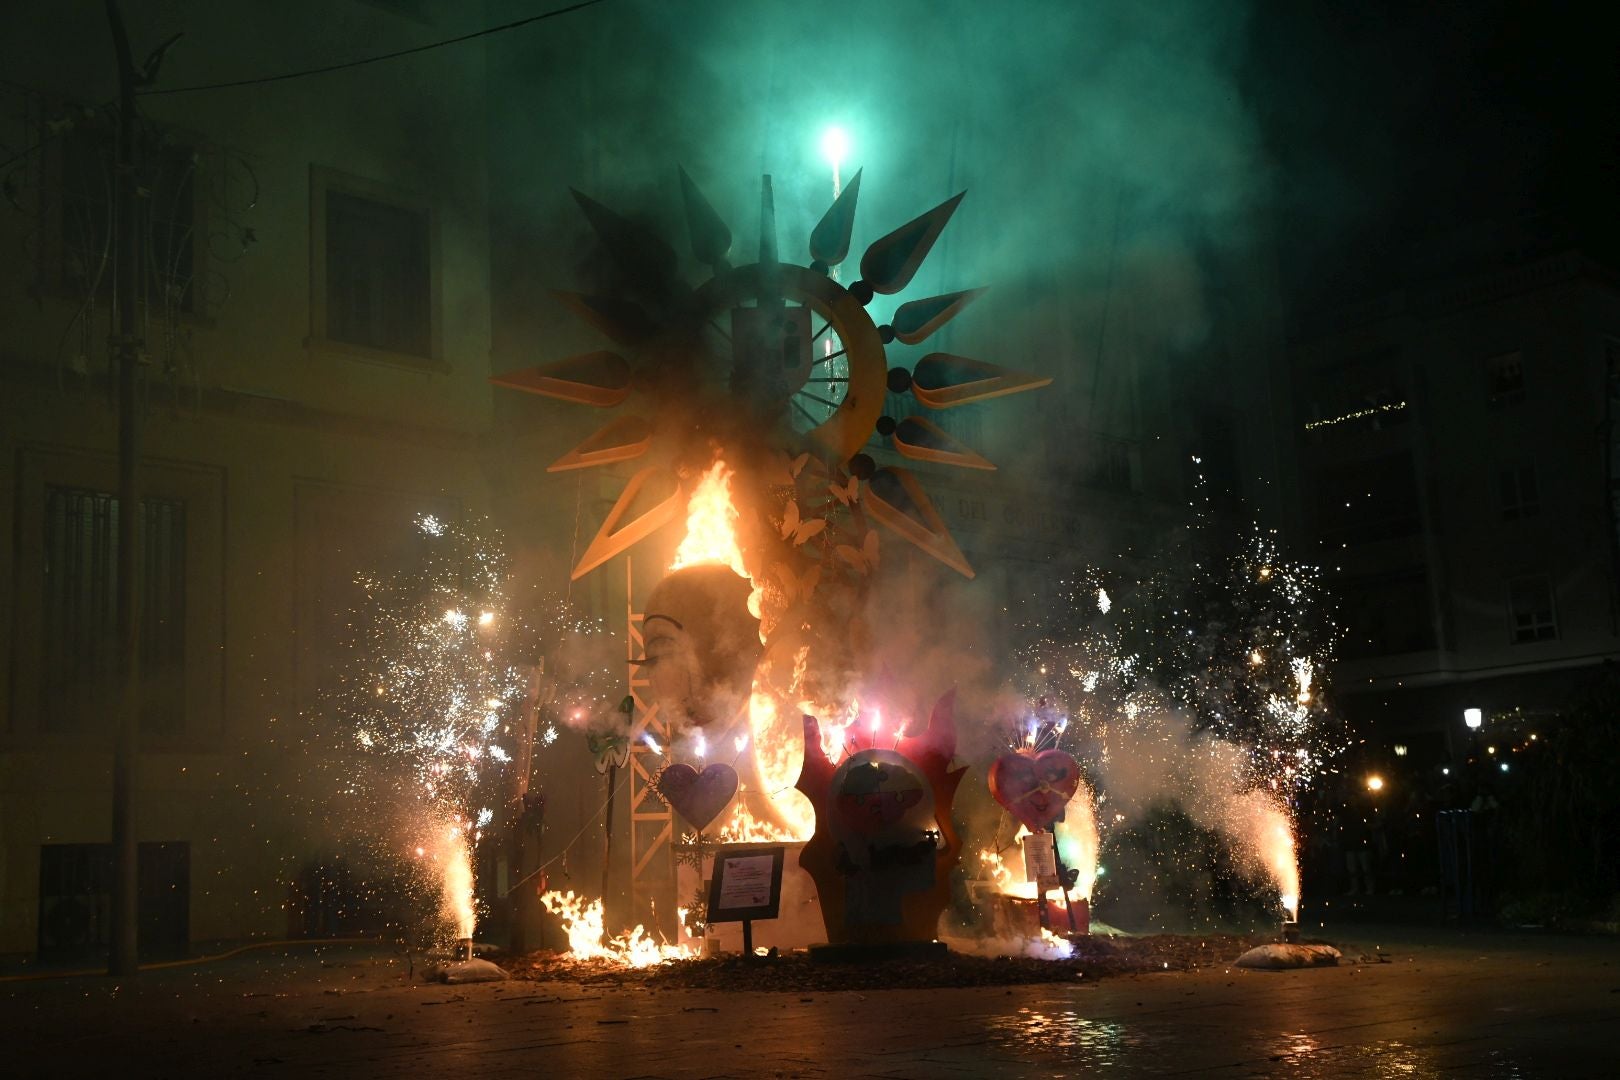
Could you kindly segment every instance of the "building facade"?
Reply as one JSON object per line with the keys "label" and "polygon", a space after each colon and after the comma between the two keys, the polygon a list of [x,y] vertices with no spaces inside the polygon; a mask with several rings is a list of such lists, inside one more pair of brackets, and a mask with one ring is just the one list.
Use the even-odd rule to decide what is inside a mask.
{"label": "building facade", "polygon": [[[482,53],[429,54],[408,70],[363,69],[279,84],[142,96],[139,221],[146,268],[140,279],[143,703],[136,791],[143,950],[184,950],[190,942],[299,933],[303,916],[288,884],[327,843],[310,736],[322,681],[354,595],[353,570],[404,540],[413,514],[481,509],[487,486],[479,447],[490,425],[487,174],[482,124]],[[31,4],[6,13],[5,146],[31,148],[6,164],[0,271],[0,562],[0,653],[0,954],[71,960],[106,942],[110,856],[116,516],[116,417],[108,359],[112,289],[113,46],[99,6]],[[187,32],[162,67],[162,89],[242,78],[244,40],[265,74],[311,66],[311,39],[291,28],[321,22],[324,58],[364,55],[442,35],[445,26],[387,5],[306,3],[269,14],[248,34],[237,15],[201,3],[156,9],[124,5],[137,59],[179,27]]]}
{"label": "building facade", "polygon": [[1317,539],[1347,630],[1336,683],[1351,717],[1388,744],[1421,742],[1435,764],[1467,752],[1464,710],[1480,708],[1485,728],[1543,714],[1567,702],[1587,670],[1619,657],[1615,504],[1615,385],[1620,327],[1620,280],[1574,250],[1515,261],[1478,262],[1471,273],[1445,275],[1320,321],[1292,343],[1299,470],[1298,510],[1306,531]]}

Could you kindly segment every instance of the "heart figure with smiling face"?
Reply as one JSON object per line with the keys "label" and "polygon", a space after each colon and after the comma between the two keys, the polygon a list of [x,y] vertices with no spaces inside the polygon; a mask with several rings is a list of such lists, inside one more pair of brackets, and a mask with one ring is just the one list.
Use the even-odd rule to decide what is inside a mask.
{"label": "heart figure with smiling face", "polygon": [[1068,802],[1076,793],[1080,779],[1079,765],[1068,752],[1053,749],[1035,753],[1007,752],[994,762],[989,772],[989,785],[993,797],[1018,820],[1033,832],[1044,831],[1062,819]]}

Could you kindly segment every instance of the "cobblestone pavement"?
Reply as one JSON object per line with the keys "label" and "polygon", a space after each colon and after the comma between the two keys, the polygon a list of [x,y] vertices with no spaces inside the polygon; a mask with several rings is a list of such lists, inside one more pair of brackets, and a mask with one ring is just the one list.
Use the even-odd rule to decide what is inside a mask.
{"label": "cobblestone pavement", "polygon": [[1379,943],[1389,961],[1276,973],[1220,969],[1022,987],[799,994],[596,988],[572,984],[511,982],[454,987],[410,981],[397,958],[352,951],[274,956],[151,972],[122,987],[103,977],[0,983],[1,1073],[10,1076],[400,1076],[916,1078],[1082,1076],[1101,1071],[1117,1076],[1313,1077],[1620,1077],[1620,942],[1608,939],[1459,934],[1441,930],[1425,941],[1357,927],[1354,941],[1369,952]]}

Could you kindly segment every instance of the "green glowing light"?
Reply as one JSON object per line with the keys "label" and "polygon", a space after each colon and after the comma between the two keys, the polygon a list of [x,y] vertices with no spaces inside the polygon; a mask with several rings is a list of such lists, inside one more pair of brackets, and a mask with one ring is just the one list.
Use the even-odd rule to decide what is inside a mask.
{"label": "green glowing light", "polygon": [[821,151],[836,170],[847,156],[849,149],[849,140],[847,134],[841,127],[831,126],[824,131],[821,140]]}

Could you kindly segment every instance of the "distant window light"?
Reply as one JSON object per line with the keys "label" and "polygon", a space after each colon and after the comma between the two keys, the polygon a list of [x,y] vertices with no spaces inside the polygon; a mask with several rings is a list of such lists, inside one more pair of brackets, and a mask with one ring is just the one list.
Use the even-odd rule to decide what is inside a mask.
{"label": "distant window light", "polygon": [[1527,643],[1557,639],[1557,628],[1553,592],[1548,578],[1544,575],[1531,575],[1511,579],[1508,584],[1508,601],[1511,630],[1512,643]]}
{"label": "distant window light", "polygon": [[1516,520],[1536,516],[1539,512],[1539,493],[1534,463],[1527,462],[1500,469],[1498,473],[1498,486],[1502,520]]}
{"label": "distant window light", "polygon": [[1488,397],[1492,407],[1500,407],[1521,402],[1525,399],[1525,383],[1521,352],[1514,351],[1489,357],[1484,364]]}

